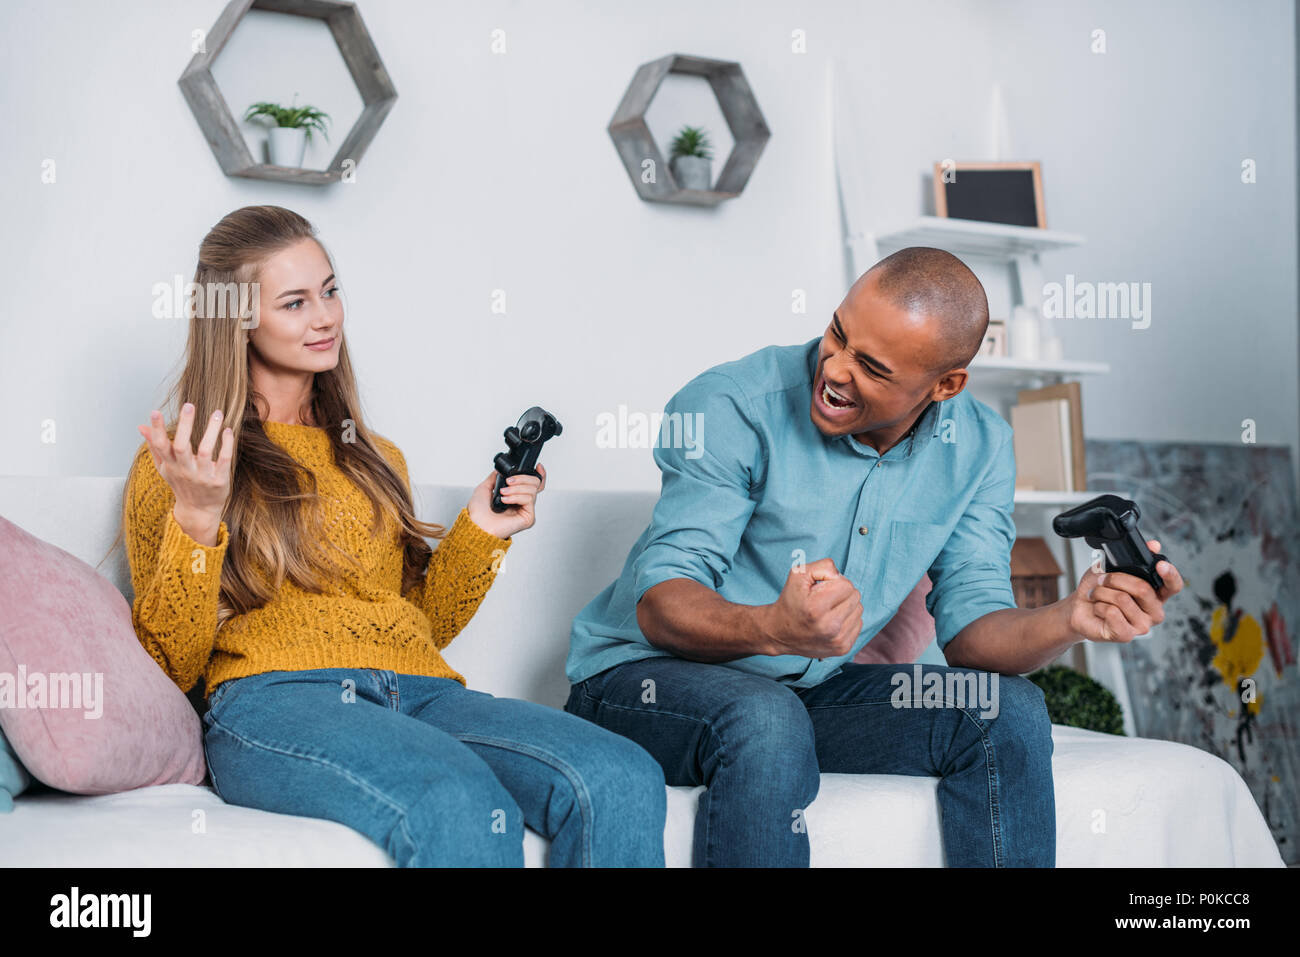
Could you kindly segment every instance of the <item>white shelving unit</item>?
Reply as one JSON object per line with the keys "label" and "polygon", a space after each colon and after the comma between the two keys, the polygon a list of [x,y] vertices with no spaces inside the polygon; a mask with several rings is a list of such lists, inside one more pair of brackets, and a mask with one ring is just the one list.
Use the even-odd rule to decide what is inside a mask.
{"label": "white shelving unit", "polygon": [[986,356],[979,356],[971,363],[970,369],[982,384],[1009,387],[1017,389],[1036,388],[1052,383],[1068,381],[1086,376],[1109,374],[1110,368],[1107,363],[1093,361],[1071,360],[1045,361]]}
{"label": "white shelving unit", "polygon": [[1014,500],[1016,505],[1069,508],[1081,504],[1103,492],[1090,490],[1080,492],[1066,491],[1016,490]]}
{"label": "white shelving unit", "polygon": [[1019,303],[1041,308],[1043,283],[1040,259],[1041,254],[1081,245],[1086,241],[1081,235],[1037,228],[930,216],[921,216],[891,230],[849,238],[855,255],[871,255],[869,265],[879,259],[879,246],[899,248],[918,245],[941,248],[958,255],[976,256],[1011,263],[1015,274]]}
{"label": "white shelving unit", "polygon": [[[1010,264],[1014,281],[1011,301],[1041,309],[1043,282],[1040,254],[1081,245],[1083,236],[1051,230],[928,216],[923,216],[890,230],[876,233],[849,233],[847,240],[858,276],[881,257],[881,247],[934,246],[961,256],[974,256]],[[1007,357],[978,357],[970,366],[969,392],[1008,419],[1018,391],[1109,374],[1108,363],[1077,360],[1030,360]],[[1093,556],[1083,539],[1062,540],[1050,528],[1053,515],[1111,489],[1083,491],[1019,490],[1014,494],[1017,536],[1045,538],[1065,572],[1059,584],[1062,596],[1071,593]],[[1125,733],[1135,735],[1130,702],[1117,645],[1084,642],[1060,661],[1082,669],[1114,693],[1123,711]]]}
{"label": "white shelving unit", "polygon": [[922,215],[898,228],[875,234],[877,244],[901,247],[910,246],[932,246],[945,249],[957,255],[967,254],[1004,258],[1013,258],[1020,255],[1033,255],[1083,244],[1086,240],[1080,235],[1037,228]]}
{"label": "white shelving unit", "polygon": [[[1109,373],[1109,364],[1099,362],[1070,360],[1042,361],[997,357],[978,357],[969,366],[970,378],[967,388],[974,396],[993,408],[1009,421],[1011,406],[1015,404],[1018,391]],[[1017,490],[1015,502],[1027,506],[1066,507],[1086,501],[1102,492],[1090,490],[1080,492],[1060,490],[1055,491]]]}

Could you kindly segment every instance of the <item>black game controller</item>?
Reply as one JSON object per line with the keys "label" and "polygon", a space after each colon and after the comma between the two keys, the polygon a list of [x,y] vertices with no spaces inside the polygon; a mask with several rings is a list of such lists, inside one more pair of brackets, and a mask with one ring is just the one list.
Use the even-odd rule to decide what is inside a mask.
{"label": "black game controller", "polygon": [[511,507],[501,501],[500,494],[505,485],[506,478],[516,475],[530,475],[540,477],[536,467],[542,446],[549,439],[562,433],[562,426],[552,415],[540,407],[533,406],[521,416],[516,425],[505,430],[504,435],[508,451],[495,455],[494,466],[498,473],[491,499],[491,507],[495,513],[505,512]]}
{"label": "black game controller", "polygon": [[1151,552],[1137,526],[1140,512],[1135,502],[1107,493],[1054,517],[1052,528],[1056,534],[1065,538],[1083,537],[1089,546],[1101,549],[1106,556],[1106,570],[1130,574],[1145,580],[1158,592],[1165,584],[1155,569],[1157,562],[1168,558],[1163,552],[1158,555]]}

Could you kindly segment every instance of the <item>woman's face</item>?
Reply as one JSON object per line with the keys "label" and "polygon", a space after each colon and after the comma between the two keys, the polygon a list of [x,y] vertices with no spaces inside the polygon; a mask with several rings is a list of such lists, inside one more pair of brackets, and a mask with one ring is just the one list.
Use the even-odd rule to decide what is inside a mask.
{"label": "woman's face", "polygon": [[303,239],[277,253],[263,265],[258,278],[260,285],[258,325],[250,331],[250,345],[259,360],[272,371],[314,373],[332,369],[338,361],[344,315],[338,286],[328,260],[319,244],[311,239]]}

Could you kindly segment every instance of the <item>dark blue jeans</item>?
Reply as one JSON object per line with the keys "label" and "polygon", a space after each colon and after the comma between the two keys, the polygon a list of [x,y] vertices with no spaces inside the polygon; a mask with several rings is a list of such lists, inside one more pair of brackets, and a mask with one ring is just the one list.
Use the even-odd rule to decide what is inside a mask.
{"label": "dark blue jeans", "polygon": [[1050,724],[1041,690],[1025,678],[976,672],[933,665],[921,665],[923,675],[972,675],[996,689],[996,715],[970,697],[941,699],[938,707],[899,707],[899,674],[913,678],[914,665],[850,664],[815,688],[795,690],[775,681],[721,665],[700,663],[673,657],[657,657],[618,665],[572,687],[566,710],[634,740],[660,762],[668,785],[706,786],[696,816],[693,854],[695,866],[808,866],[810,853],[807,826],[800,826],[803,812],[819,793],[820,772],[938,776],[944,853],[948,866],[1055,866],[1055,809],[1051,763],[1052,746]]}
{"label": "dark blue jeans", "polygon": [[226,802],[280,813],[336,820],[371,839],[401,866],[522,866],[524,825],[550,839],[549,866],[663,866],[666,796],[662,773],[655,761],[633,742],[550,707],[470,690],[451,679],[398,674],[387,670],[329,668],[297,671],[273,671],[223,682],[213,691],[204,720],[204,746],[214,788]]}

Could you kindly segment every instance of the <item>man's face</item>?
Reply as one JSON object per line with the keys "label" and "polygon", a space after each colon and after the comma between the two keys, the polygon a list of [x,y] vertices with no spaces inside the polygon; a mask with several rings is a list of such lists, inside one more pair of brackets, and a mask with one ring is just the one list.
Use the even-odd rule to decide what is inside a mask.
{"label": "man's face", "polygon": [[929,403],[940,375],[933,371],[938,344],[935,323],[926,316],[913,314],[894,305],[877,294],[874,277],[863,277],[850,289],[828,326],[819,349],[819,360],[814,375],[811,421],[827,436],[872,434],[909,424]]}

